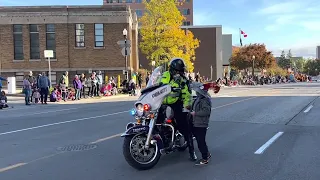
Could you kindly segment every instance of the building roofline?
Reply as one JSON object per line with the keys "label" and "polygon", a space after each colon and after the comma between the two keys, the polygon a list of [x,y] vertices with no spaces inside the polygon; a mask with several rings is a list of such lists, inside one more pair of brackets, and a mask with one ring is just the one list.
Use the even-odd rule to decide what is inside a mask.
{"label": "building roofline", "polygon": [[55,5],[53,6],[0,6],[0,12],[8,12],[25,11],[27,12],[41,9],[45,10],[43,9],[49,10],[47,9],[56,10],[67,9],[71,10],[92,9],[96,9],[120,11],[128,11],[130,8],[128,6],[124,5]]}
{"label": "building roofline", "polygon": [[222,28],[222,25],[195,25],[191,26],[181,26],[181,28],[187,28],[189,29],[194,28]]}
{"label": "building roofline", "polygon": [[128,7],[125,5],[117,4],[119,5],[60,5],[44,6],[0,6],[0,9],[23,9],[40,8],[84,8],[82,7],[87,8],[98,8],[107,7],[105,8],[112,7]]}

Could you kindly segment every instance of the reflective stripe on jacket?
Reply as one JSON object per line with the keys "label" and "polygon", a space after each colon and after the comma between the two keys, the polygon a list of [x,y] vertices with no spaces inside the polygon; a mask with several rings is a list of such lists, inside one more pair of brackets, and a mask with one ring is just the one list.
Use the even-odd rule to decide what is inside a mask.
{"label": "reflective stripe on jacket", "polygon": [[170,84],[172,87],[177,88],[181,87],[181,92],[172,92],[165,98],[163,103],[166,104],[173,104],[177,102],[180,99],[180,97],[183,102],[184,107],[190,106],[192,97],[188,87],[187,80],[187,79],[182,78],[182,81],[178,83],[173,79],[171,79],[169,71],[165,71],[162,76],[161,81],[163,84]]}

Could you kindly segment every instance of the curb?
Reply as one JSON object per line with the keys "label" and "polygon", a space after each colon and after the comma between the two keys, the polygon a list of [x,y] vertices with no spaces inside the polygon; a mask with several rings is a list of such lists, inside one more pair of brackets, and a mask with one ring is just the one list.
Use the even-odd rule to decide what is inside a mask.
{"label": "curb", "polygon": [[120,98],[135,97],[133,96],[129,96],[129,94],[122,94],[118,95],[110,96],[105,96],[90,98],[93,100],[98,99],[96,100],[105,99],[111,99]]}
{"label": "curb", "polygon": [[121,99],[121,100],[126,98],[130,101],[129,97],[137,97],[137,96],[121,95],[117,95],[113,96],[107,96],[97,97],[82,99],[79,101],[77,101],[69,100],[65,102],[63,101],[56,102],[59,104],[65,104],[65,103],[69,104],[73,104],[73,103],[77,104],[88,103],[103,102],[104,100]]}
{"label": "curb", "polygon": [[[124,97],[131,97],[127,94],[119,94],[121,95],[109,96],[104,96],[92,98],[93,99],[98,99],[109,98]],[[22,93],[17,93],[15,94],[6,94],[6,96],[17,97],[24,97],[24,94]]]}
{"label": "curb", "polygon": [[24,97],[24,94],[20,93],[16,93],[18,94],[6,94],[6,96],[11,97],[9,96],[14,97]]}

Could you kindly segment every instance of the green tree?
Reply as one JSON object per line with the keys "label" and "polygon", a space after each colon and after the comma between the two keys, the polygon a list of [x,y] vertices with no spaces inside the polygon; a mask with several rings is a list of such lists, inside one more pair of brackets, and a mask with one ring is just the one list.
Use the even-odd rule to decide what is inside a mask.
{"label": "green tree", "polygon": [[304,69],[306,64],[306,60],[302,58],[300,59],[295,60],[294,65],[295,63],[295,67],[298,71],[303,72],[304,72]]}
{"label": "green tree", "polygon": [[287,71],[280,67],[276,64],[274,65],[268,69],[267,70],[268,74],[269,72],[271,76],[279,75],[284,76],[287,74]]}
{"label": "green tree", "polygon": [[181,27],[182,22],[185,18],[181,14],[177,7],[177,3],[176,0],[151,0],[147,2],[144,0],[146,12],[140,19],[141,25],[140,33],[142,38],[140,44],[141,52],[147,55],[147,58],[150,62],[155,61],[157,66],[162,64],[166,64],[168,60],[174,57],[180,57],[184,59],[186,64],[189,71],[193,70],[192,60],[193,62],[195,59],[195,49],[199,47],[200,41],[194,37],[191,31],[184,31]]}
{"label": "green tree", "polygon": [[287,59],[292,59],[292,53],[290,48],[286,56]]}
{"label": "green tree", "polygon": [[314,60],[307,60],[304,70],[306,71],[304,72],[310,75],[315,76],[319,75],[320,69],[320,60],[316,60],[318,59]]}
{"label": "green tree", "polygon": [[287,57],[286,56],[285,52],[286,51],[282,50],[281,54],[278,60],[278,63],[279,67],[283,68],[284,69],[288,69],[286,68],[290,67],[290,59],[287,58],[289,54],[290,55],[291,54],[291,50],[290,52],[289,50],[290,54],[288,52]]}
{"label": "green tree", "polygon": [[286,56],[286,58],[289,63],[289,67],[292,68],[294,63],[292,57],[293,56],[290,48]]}

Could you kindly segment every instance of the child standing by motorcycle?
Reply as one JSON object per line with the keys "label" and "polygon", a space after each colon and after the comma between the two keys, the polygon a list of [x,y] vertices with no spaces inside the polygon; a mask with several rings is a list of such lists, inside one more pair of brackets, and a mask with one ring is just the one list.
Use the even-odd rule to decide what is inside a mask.
{"label": "child standing by motorcycle", "polygon": [[192,119],[193,125],[193,134],[197,141],[198,147],[202,155],[202,159],[197,162],[196,165],[207,165],[211,157],[211,155],[208,150],[208,148],[206,142],[206,138],[207,128],[209,127],[209,123],[211,112],[211,97],[208,93],[208,89],[213,87],[214,89],[214,93],[218,93],[220,89],[220,87],[219,86],[206,84],[205,85],[201,83],[196,82],[191,84],[192,88],[195,92],[196,92],[197,96],[192,105],[192,109],[190,114],[192,115],[193,121]]}

